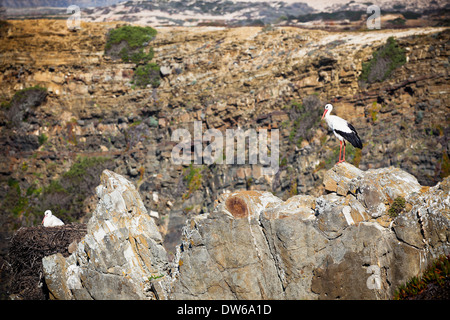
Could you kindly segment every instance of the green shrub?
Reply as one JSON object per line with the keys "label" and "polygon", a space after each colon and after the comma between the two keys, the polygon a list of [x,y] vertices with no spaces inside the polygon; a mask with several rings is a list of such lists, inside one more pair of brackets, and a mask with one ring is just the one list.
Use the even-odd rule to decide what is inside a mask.
{"label": "green shrub", "polygon": [[13,99],[15,99],[22,100],[27,98],[28,97],[27,93],[33,93],[31,92],[42,93],[47,93],[47,89],[38,85],[30,87],[17,91],[14,95]]}
{"label": "green shrub", "polygon": [[[182,198],[183,200],[189,198],[192,193],[200,188],[202,184],[202,179],[203,177],[201,173],[202,171],[202,167],[198,168],[194,168],[192,164],[190,164],[189,168],[189,172],[184,176],[183,180],[187,182],[187,189],[188,187],[187,193],[183,194]],[[184,173],[188,169],[184,169]]]}
{"label": "green shrub", "polygon": [[395,198],[388,211],[389,215],[392,217],[396,217],[404,210],[406,206],[406,202],[404,198],[402,197],[398,197],[396,198]]}
{"label": "green shrub", "polygon": [[399,17],[398,18],[391,20],[386,21],[389,23],[392,23],[394,25],[405,25],[406,21],[406,19],[403,19]]}
{"label": "green shrub", "polygon": [[420,13],[409,11],[404,11],[406,12],[402,12],[403,17],[406,19],[417,19],[421,17],[422,15],[422,13]]}
{"label": "green shrub", "polygon": [[36,185],[34,183],[25,190],[21,188],[21,187],[18,181],[10,177],[7,182],[6,194],[1,203],[2,210],[4,211],[5,216],[7,215],[12,217],[21,219],[28,216],[33,215],[37,216],[33,206],[34,201],[39,195],[42,191],[42,188],[36,188]]}
{"label": "green shrub", "polygon": [[150,27],[127,26],[124,26],[111,30],[107,36],[107,41],[105,47],[105,53],[116,59],[120,59],[124,62],[131,62],[137,65],[134,74],[132,82],[133,86],[137,86],[144,88],[149,84],[155,88],[159,86],[160,82],[160,73],[159,66],[154,63],[150,63],[154,56],[154,50],[150,47],[145,53],[145,48],[148,44],[156,35],[157,31]]}
{"label": "green shrub", "polygon": [[49,185],[45,187],[43,191],[47,194],[56,193],[67,193],[67,190],[63,188],[59,180],[52,180]]}
{"label": "green shrub", "polygon": [[145,87],[149,84],[155,88],[159,86],[160,82],[160,68],[157,64],[153,63],[149,63],[147,64],[138,66],[135,71],[133,78],[133,83],[138,86]]}
{"label": "green shrub", "polygon": [[126,42],[131,49],[142,47],[156,36],[157,32],[156,30],[150,27],[128,26],[124,26],[114,29],[109,32],[108,37],[105,48],[106,52],[107,51],[112,48],[114,44],[118,44],[122,42],[122,41]]}
{"label": "green shrub", "polygon": [[124,47],[120,50],[119,55],[123,62],[130,62],[130,61],[136,64],[142,63],[146,63],[150,61],[153,58],[154,54],[153,48],[150,48],[148,54],[144,53],[143,49],[135,50],[131,55],[130,57],[130,53],[127,47]]}
{"label": "green shrub", "polygon": [[144,49],[148,44],[156,35],[157,31],[150,27],[124,26],[111,30],[107,36],[107,41],[105,47],[105,54],[109,55],[115,59],[120,58],[124,62],[132,62],[136,64],[147,63],[153,58],[154,54],[153,50],[151,47],[148,53],[144,53]]}
{"label": "green shrub", "polygon": [[363,63],[362,68],[362,72],[359,79],[361,81],[367,83],[381,82],[388,78],[393,71],[397,68],[406,63],[406,56],[404,50],[399,46],[397,42],[393,37],[388,37],[386,44],[373,53],[373,57],[370,61]]}
{"label": "green shrub", "polygon": [[77,157],[76,161],[67,172],[63,174],[60,180],[61,186],[68,191],[83,194],[91,194],[100,182],[100,176],[102,171],[108,166],[109,158],[105,157]]}
{"label": "green shrub", "polygon": [[149,53],[147,54],[143,52],[143,49],[141,49],[137,52],[134,52],[131,56],[130,58],[131,62],[135,63],[136,64],[141,63],[139,62],[145,63],[149,62],[154,57],[154,53],[153,48],[149,48]]}
{"label": "green shrub", "polygon": [[124,47],[120,50],[119,55],[123,62],[129,62],[129,52],[127,47]]}
{"label": "green shrub", "polygon": [[364,11],[356,11],[347,10],[341,11],[331,12],[309,13],[296,17],[300,22],[305,22],[317,20],[322,20],[326,21],[335,20],[342,20],[347,19],[351,21],[356,21],[360,20],[362,16],[367,13]]}
{"label": "green shrub", "polygon": [[46,134],[42,133],[42,134],[38,136],[38,139],[39,145],[43,145],[48,139],[48,136]]}

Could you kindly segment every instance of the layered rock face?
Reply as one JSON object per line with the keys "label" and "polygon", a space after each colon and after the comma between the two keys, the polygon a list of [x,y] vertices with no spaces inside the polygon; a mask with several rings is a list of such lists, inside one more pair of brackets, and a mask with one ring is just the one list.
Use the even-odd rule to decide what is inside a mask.
{"label": "layered rock face", "polygon": [[[432,187],[422,187],[414,176],[393,167],[363,171],[347,163],[341,163],[325,173],[324,183],[327,193],[321,196],[297,195],[284,201],[268,192],[256,191],[240,191],[223,195],[213,212],[196,216],[186,222],[174,264],[168,264],[161,243],[161,238],[151,217],[147,214],[137,191],[122,177],[109,171],[104,172],[97,193],[100,198],[97,208],[88,224],[88,233],[71,256],[65,259],[60,255],[47,256],[43,261],[46,282],[53,298],[64,299],[97,299],[110,298],[141,299],[389,299],[398,285],[421,272],[430,260],[440,254],[450,252],[450,178]],[[396,217],[388,212],[394,200],[401,197],[406,201],[403,210]]]}

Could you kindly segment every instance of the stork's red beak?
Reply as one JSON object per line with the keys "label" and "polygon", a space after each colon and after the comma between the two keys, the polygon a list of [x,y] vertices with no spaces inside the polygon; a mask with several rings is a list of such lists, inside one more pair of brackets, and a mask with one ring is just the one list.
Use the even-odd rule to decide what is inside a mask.
{"label": "stork's red beak", "polygon": [[325,109],[325,110],[321,119],[322,120],[325,116],[328,110]]}

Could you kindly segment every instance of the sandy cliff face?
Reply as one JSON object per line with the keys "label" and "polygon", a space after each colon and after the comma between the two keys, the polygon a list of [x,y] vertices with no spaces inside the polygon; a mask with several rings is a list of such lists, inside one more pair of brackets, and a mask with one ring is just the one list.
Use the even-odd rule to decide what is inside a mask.
{"label": "sandy cliff face", "polygon": [[[263,29],[254,27],[229,29],[208,27],[194,28],[160,28],[151,45],[155,51],[154,61],[160,65],[163,77],[159,88],[137,89],[130,84],[135,66],[115,61],[103,54],[107,31],[119,23],[82,23],[80,31],[72,32],[67,29],[65,21],[35,20],[31,21],[9,21],[0,27],[1,95],[5,106],[18,90],[37,85],[48,88],[46,100],[26,114],[18,125],[10,126],[5,109],[0,110],[1,128],[0,132],[2,188],[0,194],[4,204],[18,188],[20,198],[31,197],[25,205],[6,209],[3,217],[5,229],[20,225],[32,225],[37,217],[27,209],[34,203],[45,204],[38,191],[27,195],[28,189],[45,191],[52,181],[61,178],[76,162],[76,156],[109,158],[108,168],[124,175],[136,184],[147,209],[158,213],[159,230],[169,238],[164,243],[173,256],[181,227],[188,215],[209,211],[221,193],[237,190],[270,191],[284,200],[296,194],[320,195],[323,191],[322,177],[337,159],[337,142],[320,120],[322,107],[327,102],[333,102],[337,114],[349,120],[357,129],[364,143],[362,153],[349,150],[346,158],[364,170],[394,165],[414,174],[422,185],[434,185],[448,174],[448,105],[448,45],[449,33],[444,29],[420,29],[338,33],[290,28]],[[280,171],[274,176],[261,175],[261,164],[196,166],[172,165],[170,156],[174,145],[170,138],[174,129],[185,128],[193,133],[193,120],[202,121],[203,130],[214,128],[224,131],[228,128],[280,129]],[[389,36],[395,36],[406,51],[408,62],[383,82],[362,88],[357,84],[363,63],[370,58],[373,50],[382,45]],[[95,206],[95,194],[80,205],[80,216],[89,217]]]}

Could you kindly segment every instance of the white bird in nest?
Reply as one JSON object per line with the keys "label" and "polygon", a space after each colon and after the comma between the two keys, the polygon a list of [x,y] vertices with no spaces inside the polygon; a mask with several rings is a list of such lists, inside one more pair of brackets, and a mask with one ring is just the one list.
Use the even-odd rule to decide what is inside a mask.
{"label": "white bird in nest", "polygon": [[51,210],[46,210],[44,214],[45,215],[42,221],[42,224],[45,226],[43,227],[48,227],[61,226],[65,224],[58,218],[52,214]]}

